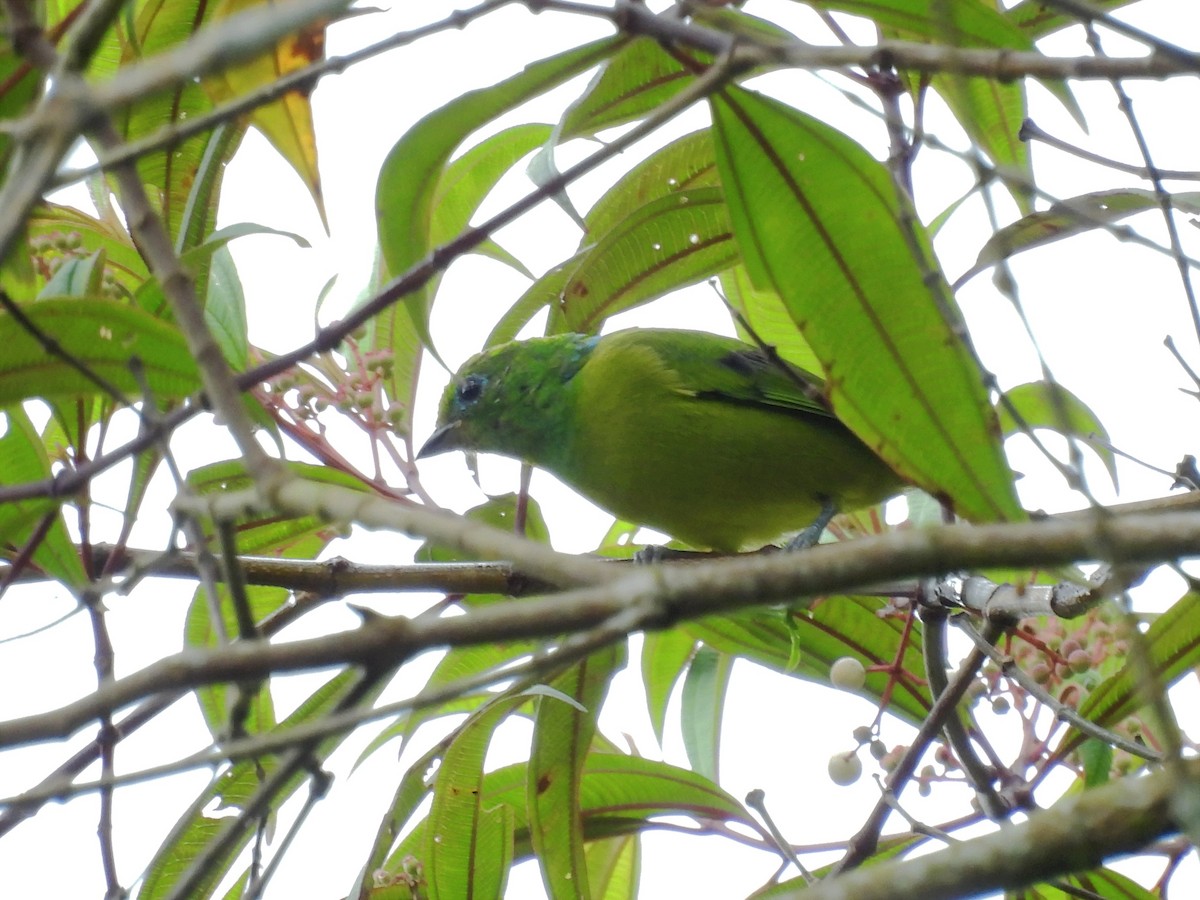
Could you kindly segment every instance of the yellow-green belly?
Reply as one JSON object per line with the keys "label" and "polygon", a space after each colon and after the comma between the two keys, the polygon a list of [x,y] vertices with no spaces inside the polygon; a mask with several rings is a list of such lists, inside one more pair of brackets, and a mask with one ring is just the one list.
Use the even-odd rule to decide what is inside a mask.
{"label": "yellow-green belly", "polygon": [[782,409],[693,396],[662,387],[661,371],[642,372],[623,355],[621,369],[592,380],[579,399],[588,412],[571,449],[569,470],[557,474],[617,517],[658,529],[695,546],[730,551],[763,544],[783,534],[812,524],[826,498],[845,510],[880,501],[900,488],[900,479],[835,419],[795,414]]}

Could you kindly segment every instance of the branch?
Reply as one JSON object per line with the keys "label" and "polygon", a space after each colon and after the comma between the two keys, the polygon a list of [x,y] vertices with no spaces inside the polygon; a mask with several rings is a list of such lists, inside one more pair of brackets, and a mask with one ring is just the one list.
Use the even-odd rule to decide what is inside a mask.
{"label": "branch", "polygon": [[[1032,814],[1028,821],[913,859],[881,863],[830,878],[812,887],[798,885],[794,891],[772,894],[781,898],[794,897],[806,900],[893,900],[897,897],[919,897],[923,900],[943,900],[1026,886],[1063,873],[1085,871],[1101,865],[1109,858],[1141,850],[1152,841],[1181,828],[1171,802],[1182,787],[1170,771],[1161,771],[1142,777],[1127,777],[1064,799],[1047,810]],[[1200,761],[1192,760],[1184,768],[1191,783],[1200,778]]]}
{"label": "branch", "polygon": [[850,68],[909,71],[923,73],[950,73],[1011,81],[1026,77],[1049,79],[1098,79],[1161,78],[1200,71],[1200,56],[1168,45],[1156,46],[1152,55],[1126,58],[1052,57],[1033,51],[1022,52],[1005,49],[963,48],[907,41],[883,41],[874,46],[817,46],[801,41],[769,41],[745,34],[734,35],[679,19],[669,14],[657,14],[639,2],[621,0],[613,6],[598,6],[566,0],[525,0],[534,11],[548,10],[607,19],[622,31],[676,43],[716,55],[732,51],[734,65],[757,66],[782,66],[812,70]]}
{"label": "branch", "polygon": [[[887,578],[913,577],[957,567],[1052,565],[1096,559],[1136,563],[1160,562],[1194,554],[1200,545],[1200,512],[1175,512],[1120,516],[1080,515],[1064,521],[983,525],[951,525],[863,538],[842,544],[821,545],[799,553],[783,553],[710,561],[637,566],[628,571],[593,560],[580,560],[477,524],[469,527],[527,548],[526,559],[551,564],[560,575],[570,574],[576,584],[595,578],[591,586],[548,596],[498,603],[445,619],[374,618],[354,630],[327,637],[277,644],[253,640],[207,650],[188,649],[108,685],[90,695],[51,712],[0,723],[0,747],[66,737],[87,723],[146,696],[212,683],[258,679],[272,673],[348,665],[396,665],[427,649],[553,637],[621,623],[621,632],[609,628],[612,639],[636,630],[665,628],[675,622],[800,597],[852,592],[858,585]],[[356,521],[371,527],[394,527],[412,513],[431,513],[369,497]]]}

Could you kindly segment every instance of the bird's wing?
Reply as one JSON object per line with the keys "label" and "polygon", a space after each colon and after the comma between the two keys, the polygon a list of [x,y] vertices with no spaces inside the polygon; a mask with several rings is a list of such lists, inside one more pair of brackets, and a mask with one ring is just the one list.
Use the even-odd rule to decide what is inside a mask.
{"label": "bird's wing", "polygon": [[705,334],[692,338],[690,333],[675,333],[685,335],[679,339],[655,341],[653,348],[666,368],[677,373],[677,389],[699,398],[777,408],[799,414],[835,418],[825,399],[823,382],[817,376],[775,357],[768,351],[733,340]]}

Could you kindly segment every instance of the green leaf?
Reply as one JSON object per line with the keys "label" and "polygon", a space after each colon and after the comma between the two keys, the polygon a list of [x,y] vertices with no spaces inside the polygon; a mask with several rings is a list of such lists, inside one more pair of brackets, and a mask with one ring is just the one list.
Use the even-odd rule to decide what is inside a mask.
{"label": "green leaf", "polygon": [[684,136],[671,142],[631,169],[594,204],[585,217],[587,233],[583,241],[588,244],[610,233],[630,216],[650,202],[684,191],[704,187],[720,187],[710,129],[705,129]]}
{"label": "green leaf", "polygon": [[[877,23],[887,37],[924,41],[956,47],[985,47],[1032,50],[1033,42],[995,9],[983,3],[943,3],[938,0],[821,0],[820,6],[867,16]],[[967,77],[952,73],[938,73],[929,77],[928,82],[947,102],[959,123],[973,140],[997,163],[1019,171],[1030,179],[1027,147],[1017,136],[1026,115],[1024,84],[981,77]],[[921,78],[905,76],[914,95],[920,90]],[[1025,202],[1024,193],[1018,193],[1018,202]]]}
{"label": "green leaf", "polygon": [[[539,147],[550,137],[552,126],[546,124],[530,123],[510,127],[483,141],[449,164],[438,183],[432,202],[433,211],[430,226],[430,245],[436,246],[447,242],[465,229],[482,202],[503,175],[524,157]],[[490,240],[475,251],[482,252],[488,246],[487,254],[507,263],[532,278],[527,269]]]}
{"label": "green leaf", "polygon": [[1094,787],[1108,782],[1113,759],[1113,746],[1097,738],[1089,738],[1080,746],[1079,754],[1084,766],[1084,787]]}
{"label": "green leaf", "polygon": [[210,265],[207,282],[207,294],[204,310],[205,321],[224,357],[233,369],[240,371],[246,367],[249,349],[245,298],[233,256],[226,247],[220,247],[213,255]]}
{"label": "green leaf", "polygon": [[[501,644],[455,647],[448,650],[435,667],[422,689],[425,693],[433,693],[445,687],[502,667],[531,654],[540,647],[540,643],[533,641],[509,641]],[[398,737],[404,746],[422,724],[440,717],[472,712],[491,698],[491,694],[473,694],[458,698],[452,702],[435,705],[423,705],[399,716],[377,734],[357,758],[356,767],[385,744]]]}
{"label": "green leaf", "polygon": [[[608,234],[599,237],[571,272],[559,294],[559,302],[552,307],[551,331],[597,332],[604,320],[674,290],[714,276],[737,260],[738,253],[723,196],[718,188],[702,187],[655,199],[632,213]],[[538,282],[528,292],[547,292]]]}
{"label": "green leaf", "polygon": [[[46,517],[51,517],[51,523],[32,552],[31,560],[34,565],[68,587],[79,588],[88,582],[77,550],[72,543],[60,510],[61,501],[51,498],[7,502],[0,505],[0,554],[10,559],[26,545]],[[0,485],[13,486],[45,480],[51,477],[52,471],[42,440],[20,403],[0,407]]]}
{"label": "green leaf", "polygon": [[[1033,182],[1027,145],[1019,136],[1021,126],[1028,114],[1025,86],[1020,82],[1002,82],[993,78],[964,76],[953,74],[937,74],[931,80],[931,85],[947,102],[960,124],[972,139],[1008,177],[1011,172],[1025,183],[1015,185],[1006,177],[1003,182],[1010,187],[1010,193],[1023,211],[1029,208],[1029,192],[1024,186]],[[1074,109],[1075,105],[1064,85],[1062,89],[1053,92],[1064,96],[1069,108]],[[956,9],[966,8],[972,4],[953,4]]]}
{"label": "green leaf", "polygon": [[[654,827],[654,818],[669,815],[688,816],[703,824],[714,820],[739,824],[756,834],[761,834],[761,827],[737,800],[699,774],[664,763],[616,753],[592,752],[585,760],[579,795],[579,810],[586,840],[591,841],[632,834]],[[524,859],[532,853],[525,807],[527,766],[521,762],[487,773],[483,778],[480,803],[487,809],[503,804],[513,809],[515,814],[515,860]],[[419,855],[430,828],[430,819],[425,819],[390,854],[386,867],[389,871],[397,870],[405,856]],[[423,772],[428,761],[419,762]]]}
{"label": "green leaf", "polygon": [[[159,401],[183,397],[199,389],[199,376],[182,335],[171,325],[127,304],[98,298],[51,298],[23,305],[22,310],[41,332],[52,337],[66,354],[80,361],[131,397],[140,394],[140,385],[127,368],[130,357],[136,356],[141,361],[145,377]],[[49,355],[12,315],[0,310],[0,345],[6,349],[0,357],[0,405],[36,397],[52,400],[105,393],[96,384],[57,356]]]}
{"label": "green leaf", "polygon": [[[220,190],[226,166],[236,152],[245,133],[244,125],[233,126],[227,123],[219,126],[209,133],[195,167],[186,199],[179,211],[180,229],[175,241],[176,250],[181,256],[204,243],[215,227]],[[203,290],[198,287],[197,294],[203,297]]]}
{"label": "green leaf", "polygon": [[886,168],[845,135],[777,101],[734,88],[713,99],[717,154],[734,231],[753,284],[776,290],[824,367],[831,404],[840,418],[895,469],[931,493],[948,501],[960,515],[979,522],[1023,518],[1000,443],[998,428],[977,363],[958,337],[958,312],[941,308],[927,285],[926,275],[942,282],[923,232],[916,234],[925,262],[917,263],[905,235],[906,221]]}
{"label": "green leaf", "polygon": [[[946,3],[941,0],[817,0],[816,6],[865,16],[877,23],[886,36],[961,47],[996,48],[1030,52],[1036,50],[1032,38],[996,8],[985,3]],[[996,78],[962,76],[951,72],[930,75],[928,83],[944,98],[965,131],[998,165],[1022,173],[1027,184],[1031,179],[1027,146],[1019,138],[1020,127],[1027,114],[1023,82],[1002,82]],[[1082,125],[1082,113],[1064,81],[1045,79],[1044,84]],[[1013,196],[1022,207],[1027,202],[1026,191],[1017,189]],[[920,78],[904,77],[914,94],[919,90]]]}
{"label": "green leaf", "polygon": [[[338,529],[319,514],[287,519],[271,514],[263,516],[244,516],[234,523],[238,553],[292,559],[315,559],[338,533]],[[221,628],[219,633],[211,617],[212,604],[202,585],[195,590],[185,618],[184,641],[187,646],[213,646],[221,642],[220,634],[235,636],[239,631],[238,619],[228,587],[220,583],[214,603],[221,613]],[[212,464],[190,472],[186,478],[190,489],[200,496],[246,489],[253,485],[241,460],[230,460]],[[228,733],[230,705],[235,686],[219,681],[197,689],[197,699],[210,730],[217,738]],[[253,621],[260,622],[287,605],[290,599],[290,591],[279,587],[248,585],[244,593]],[[356,490],[366,491],[361,482],[331,467],[284,462],[295,477],[325,484],[336,484]],[[265,693],[250,704],[248,717],[241,723],[248,733],[257,733],[275,726],[274,715],[269,695]],[[210,540],[214,533],[211,522],[201,522]]]}
{"label": "green leaf", "polygon": [[[231,823],[227,811],[244,810],[265,776],[277,769],[279,757],[268,755],[232,763],[211,785],[206,787],[164,840],[150,864],[138,894],[139,900],[158,900],[169,895],[199,855]],[[281,730],[322,719],[338,708],[350,694],[363,693],[358,702],[370,706],[382,688],[382,683],[363,691],[360,686],[362,675],[349,669],[333,676],[308,697],[276,730]],[[256,831],[246,828],[224,855],[205,871],[197,891],[189,896],[206,898],[226,875]],[[336,735],[319,741],[310,754],[311,767],[320,767],[346,735]],[[310,777],[308,768],[301,767],[276,796],[271,815]]]}
{"label": "green leaf", "polygon": [[[700,821],[711,819],[740,823],[758,833],[757,823],[741,804],[703,776],[668,764],[614,753],[591,753],[585,762],[580,789],[580,811],[588,839],[628,833],[649,827],[652,817],[674,814],[688,815]],[[498,770],[495,781],[487,786],[489,801],[500,802],[511,795],[515,786],[509,782],[524,768],[519,766],[502,776]]]}
{"label": "green leaf", "polygon": [[[0,50],[0,83],[4,88],[0,93],[0,118],[10,121],[16,121],[24,115],[45,85],[44,73],[36,66],[32,65],[9,41]],[[9,165],[9,153],[13,139],[10,133],[1,133],[0,138],[0,181],[13,171]]]}
{"label": "green leaf", "polygon": [[560,125],[563,138],[594,135],[597,131],[622,124],[641,117],[675,95],[691,81],[695,75],[651,37],[639,37],[630,41],[609,59],[583,95],[571,106]]}
{"label": "green leaf", "polygon": [[433,803],[422,842],[430,900],[501,896],[512,852],[513,818],[499,811],[507,804],[485,802],[482,791],[484,758],[494,730],[506,715],[526,700],[519,696],[507,696],[494,701],[476,713],[458,730],[446,751],[436,773]]}
{"label": "green leaf", "polygon": [[[856,692],[878,703],[887,697],[889,711],[914,723],[919,723],[932,705],[924,679],[920,635],[917,629],[907,630],[902,619],[878,616],[881,603],[877,598],[842,596],[819,600],[806,610],[755,610],[730,616],[705,617],[682,626],[690,634],[716,650],[753,661],[776,671],[829,686],[831,664],[841,656],[856,656],[869,669],[864,687]],[[886,670],[899,660],[899,669],[893,676]]]}
{"label": "green leaf", "polygon": [[[430,249],[433,201],[451,153],[473,131],[517,105],[552,88],[604,60],[625,42],[622,38],[600,40],[531,64],[522,72],[495,85],[462,94],[458,98],[423,118],[400,139],[390,152],[381,169],[376,192],[376,212],[385,279],[396,277],[424,258]],[[409,294],[405,305],[423,343],[429,345],[428,316],[433,294],[428,286]],[[375,347],[393,347],[396,311],[392,308],[378,318],[375,333]]]}
{"label": "green leaf", "polygon": [[1161,900],[1162,895],[1156,891],[1146,889],[1129,877],[1110,869],[1102,868],[1086,872],[1066,875],[1056,880],[1055,884],[1040,884],[1029,888],[1010,891],[1005,894],[1005,900],[1077,900],[1081,897],[1086,897],[1090,900]]}
{"label": "green leaf", "polygon": [[545,695],[537,700],[527,783],[527,806],[531,841],[540,862],[544,884],[550,897],[590,900],[583,830],[579,804],[580,784],[596,727],[596,719],[611,678],[623,664],[623,650],[611,647],[588,657],[554,680],[551,686],[576,702],[572,704]]}
{"label": "green leaf", "polygon": [[719,783],[720,738],[725,699],[734,657],[719,653],[707,647],[700,647],[693,658],[683,685],[681,704],[681,717],[685,749],[693,770],[707,777],[715,783]]}
{"label": "green leaf", "polygon": [[880,26],[901,30],[922,38],[956,46],[1030,46],[1031,40],[1001,13],[984,3],[946,3],[939,0],[808,0],[808,5],[821,9],[841,11],[868,18]]}
{"label": "green leaf", "polygon": [[644,637],[641,659],[641,674],[646,697],[647,709],[656,738],[661,746],[664,740],[666,715],[669,701],[675,683],[683,673],[695,647],[695,640],[681,628],[654,632],[647,632]]}
{"label": "green leaf", "polygon": [[[542,543],[549,543],[549,531],[537,501],[531,497],[522,498],[518,493],[509,493],[489,497],[485,502],[465,511],[462,515],[469,520],[512,532],[518,532],[517,524],[520,520],[521,509],[524,505],[524,516],[523,527],[518,531],[526,538]],[[417,550],[415,558],[419,562],[461,562],[476,561],[477,557],[464,550],[442,547],[427,539]],[[475,602],[491,602],[481,598]]]}
{"label": "green leaf", "polygon": [[94,296],[99,295],[102,289],[102,278],[106,263],[104,252],[102,248],[85,258],[68,258],[48,280],[39,296],[69,296],[80,297],[90,295]]}
{"label": "green leaf", "polygon": [[[985,269],[1018,253],[1097,228],[1103,228],[1127,216],[1147,210],[1160,208],[1160,200],[1152,190],[1121,189],[1084,194],[1054,203],[1049,209],[1032,213],[996,231],[979,252],[976,263],[956,281],[956,288]],[[1171,196],[1172,206],[1178,210],[1200,215],[1200,192],[1181,192]]]}
{"label": "green leaf", "polygon": [[[28,221],[29,244],[34,270],[40,275],[38,293],[43,293],[52,267],[62,265],[67,260],[103,250],[105,257],[105,272],[119,293],[132,294],[149,276],[146,266],[129,235],[120,223],[92,216],[71,207],[48,203],[36,209]],[[22,292],[16,296],[33,296]]]}
{"label": "green leaf", "polygon": [[623,836],[590,842],[586,850],[589,881],[595,900],[637,900],[640,880],[640,846],[637,836]]}
{"label": "green leaf", "polygon": [[[308,241],[296,234],[252,223],[237,223],[210,234],[195,246],[181,255],[180,260],[193,279],[198,296],[206,303],[209,296],[208,284],[214,257],[232,241],[240,237],[252,235],[275,235],[291,239],[304,248],[310,247]],[[154,278],[148,277],[135,293],[136,303],[154,316],[170,320],[173,314],[160,283]]]}
{"label": "green leaf", "polygon": [[[405,843],[396,854],[388,855],[401,831],[430,791],[426,776],[440,760],[448,740],[437,745],[427,752],[404,772],[380,821],[355,887],[347,896],[356,898],[366,892],[374,879],[374,875],[378,870],[394,874],[411,867],[409,851],[418,845]],[[402,896],[401,900],[410,900],[410,896]],[[410,842],[415,831],[408,836]]]}
{"label": "green leaf", "polygon": [[1046,428],[1087,443],[1102,459],[1116,489],[1117,483],[1116,456],[1112,449],[1106,429],[1090,408],[1066,388],[1054,382],[1039,381],[1016,386],[1005,393],[998,407],[1000,425],[1005,436],[1022,432],[1026,429]]}
{"label": "green leaf", "polygon": [[[317,513],[305,516],[283,519],[274,514],[244,516],[235,521],[238,552],[247,555],[291,554],[293,545],[315,535],[325,542],[338,535],[340,526]],[[186,477],[190,489],[199,495],[245,490],[253,486],[243,462],[235,459],[213,463],[191,471]],[[291,462],[283,462],[293,476],[319,484],[331,484],[366,493],[368,489],[357,478],[328,466]],[[202,522],[207,537],[212,538],[211,522]]]}
{"label": "green leaf", "polygon": [[[140,156],[137,163],[139,177],[149,193],[152,207],[158,212],[181,253],[197,243],[212,230],[224,168],[223,163],[232,157],[244,132],[244,125],[229,126],[174,142]],[[105,47],[94,59],[92,73],[112,73],[118,67],[125,68],[145,58],[166,52],[188,40],[213,18],[216,5],[202,0],[176,0],[170,3],[158,2],[139,4],[132,18],[133,32],[118,29],[120,48]],[[200,83],[187,79],[165,91],[152,93],[112,116],[120,136],[128,142],[157,132],[162,127],[210,112],[213,104]]]}
{"label": "green leaf", "polygon": [[518,298],[501,317],[486,339],[484,347],[488,348],[515,339],[519,331],[543,309],[548,307],[552,309],[558,303],[573,272],[586,257],[588,252],[584,250],[567,260],[551,268]]}
{"label": "green leaf", "polygon": [[[1032,38],[1037,39],[1059,30],[1079,23],[1079,17],[1067,12],[1058,11],[1055,7],[1040,0],[1022,0],[1006,11],[1006,16]],[[1089,0],[1089,7],[1096,10],[1110,12],[1133,3],[1136,0]]]}

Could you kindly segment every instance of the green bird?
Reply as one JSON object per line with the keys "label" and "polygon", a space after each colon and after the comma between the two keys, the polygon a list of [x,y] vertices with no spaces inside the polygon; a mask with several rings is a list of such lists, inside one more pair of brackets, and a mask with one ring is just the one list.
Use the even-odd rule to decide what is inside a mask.
{"label": "green bird", "polygon": [[565,334],[503,344],[475,356],[455,375],[440,404],[437,428],[418,454],[419,459],[452,450],[494,452],[543,468],[618,518],[662,531],[695,547],[730,552],[754,547],[818,521],[816,537],[835,508],[852,509],[878,502],[901,489],[903,481],[834,416],[823,399],[823,381],[810,373],[780,361],[758,347],[733,339],[696,331],[638,328],[597,336]]}

